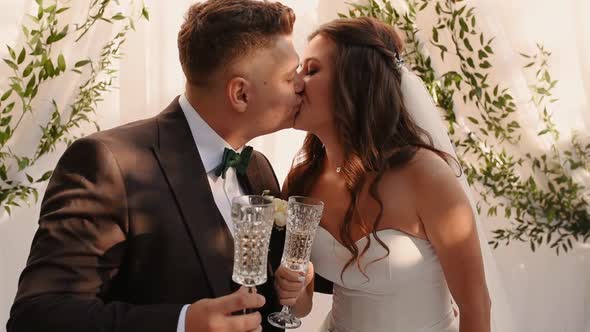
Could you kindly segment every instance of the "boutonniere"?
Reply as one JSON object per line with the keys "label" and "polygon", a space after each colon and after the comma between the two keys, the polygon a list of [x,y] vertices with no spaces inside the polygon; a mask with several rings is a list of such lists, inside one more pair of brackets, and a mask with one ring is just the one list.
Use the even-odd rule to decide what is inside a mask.
{"label": "boutonniere", "polygon": [[287,201],[275,197],[271,195],[269,190],[264,190],[261,196],[267,196],[272,197],[275,210],[274,215],[274,227],[278,230],[284,230],[286,225],[287,211],[288,206]]}

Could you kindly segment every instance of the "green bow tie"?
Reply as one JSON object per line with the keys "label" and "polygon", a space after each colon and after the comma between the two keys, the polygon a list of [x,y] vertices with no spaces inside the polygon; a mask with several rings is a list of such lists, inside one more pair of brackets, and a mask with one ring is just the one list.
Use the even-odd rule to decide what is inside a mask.
{"label": "green bow tie", "polygon": [[253,151],[253,148],[247,145],[240,154],[231,149],[225,148],[222,162],[215,170],[215,175],[219,177],[220,176],[225,179],[226,172],[230,167],[234,167],[237,173],[241,175],[246,175],[246,171]]}

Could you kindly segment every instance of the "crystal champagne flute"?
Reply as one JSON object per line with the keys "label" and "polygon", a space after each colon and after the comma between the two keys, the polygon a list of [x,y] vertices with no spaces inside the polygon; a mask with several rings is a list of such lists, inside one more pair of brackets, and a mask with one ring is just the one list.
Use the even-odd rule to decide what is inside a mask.
{"label": "crystal champagne flute", "polygon": [[[316,231],[322,215],[324,205],[322,201],[313,198],[300,196],[291,196],[288,200],[286,240],[282,257],[281,265],[294,271],[298,271],[306,272],[308,263],[310,259],[312,246]],[[277,327],[287,329],[293,329],[301,326],[301,321],[293,315],[289,306],[283,306],[282,311],[269,315],[268,320],[270,324]]]}
{"label": "crystal champagne flute", "polygon": [[236,283],[248,288],[249,292],[253,292],[254,288],[267,282],[267,267],[268,251],[272,229],[274,221],[274,207],[272,198],[265,196],[247,195],[236,197],[232,200],[231,213],[234,230],[234,259],[232,279]]}

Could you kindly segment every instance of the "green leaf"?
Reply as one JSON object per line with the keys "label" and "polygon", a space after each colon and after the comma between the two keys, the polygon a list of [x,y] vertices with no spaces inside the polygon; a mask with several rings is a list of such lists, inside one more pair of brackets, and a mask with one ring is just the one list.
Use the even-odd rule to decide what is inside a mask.
{"label": "green leaf", "polygon": [[30,54],[35,56],[37,55],[41,55],[43,52],[43,47],[41,42],[39,41],[38,41],[33,52]]}
{"label": "green leaf", "polygon": [[84,60],[76,62],[75,67],[78,68],[86,65],[92,62],[89,60]]}
{"label": "green leaf", "polygon": [[51,35],[46,39],[46,43],[48,44],[52,44],[62,39],[66,36],[66,34],[58,33],[60,34],[55,34]]}
{"label": "green leaf", "polygon": [[125,16],[120,12],[110,18],[113,20],[122,20],[126,18],[126,16]]}
{"label": "green leaf", "polygon": [[550,130],[551,129],[545,129],[541,131],[536,135],[541,136],[547,134]]}
{"label": "green leaf", "polygon": [[34,66],[33,68],[33,62],[31,62],[25,69],[23,72],[23,77],[25,78],[29,76],[33,70]]}
{"label": "green leaf", "polygon": [[19,171],[21,171],[26,168],[29,164],[30,160],[29,159],[25,157],[26,158],[22,158],[18,159],[18,165]]}
{"label": "green leaf", "polygon": [[0,101],[4,101],[8,99],[12,93],[13,91],[13,89],[11,89],[7,90],[0,98]]}
{"label": "green leaf", "polygon": [[483,62],[483,63],[478,66],[484,69],[490,68],[491,66],[490,62],[486,61]]}
{"label": "green leaf", "polygon": [[463,13],[466,8],[466,5],[464,5],[464,6],[460,8],[460,9],[456,11],[456,15],[459,16]]}
{"label": "green leaf", "polygon": [[23,63],[25,59],[26,55],[25,49],[23,48],[20,53],[18,58],[17,62],[19,65]]}
{"label": "green leaf", "polygon": [[39,23],[39,19],[35,16],[29,14],[25,15],[34,22],[38,24]]}
{"label": "green leaf", "polygon": [[56,7],[55,3],[54,5],[49,6],[44,9],[45,12],[48,13],[54,12],[56,8]]}
{"label": "green leaf", "polygon": [[15,63],[8,59],[3,59],[6,64],[11,68],[14,70],[18,70],[18,66]]}
{"label": "green leaf", "polygon": [[514,121],[513,121],[509,123],[509,127],[514,128],[521,128],[520,124],[518,122]]}
{"label": "green leaf", "polygon": [[13,59],[11,60],[16,60],[16,54],[14,50],[8,45],[7,44],[7,48],[9,52],[10,56]]}
{"label": "green leaf", "polygon": [[7,114],[11,112],[15,105],[15,102],[11,102],[13,103],[8,104],[2,112],[2,114]]}
{"label": "green leaf", "polygon": [[41,0],[35,0],[39,7],[42,7],[43,5],[43,1]]}
{"label": "green leaf", "polygon": [[488,57],[487,53],[484,52],[486,51],[480,50],[478,52],[478,56],[480,60],[481,60]]}
{"label": "green leaf", "polygon": [[[150,19],[150,17],[149,12],[147,7],[143,7],[142,10],[142,15],[145,19],[149,21]],[[389,2],[388,4],[390,5]]]}
{"label": "green leaf", "polygon": [[68,11],[66,10],[70,9],[70,7],[65,7],[58,9],[56,12],[56,14],[61,14],[63,12]]}
{"label": "green leaf", "polygon": [[[66,37],[69,27],[69,25],[65,25],[61,32],[54,36],[52,43],[58,42],[59,41]],[[49,42],[48,43],[49,45]]]}
{"label": "green leaf", "polygon": [[36,83],[36,78],[34,74],[29,81],[25,90],[30,92],[26,95],[30,95],[30,94]]}
{"label": "green leaf", "polygon": [[12,120],[12,116],[8,116],[3,118],[0,120],[0,126],[5,127],[3,126],[8,126],[6,125],[10,124],[11,120]]}
{"label": "green leaf", "polygon": [[461,26],[461,30],[465,32],[468,32],[469,30],[468,26],[466,22],[463,18],[460,18],[459,22]]}
{"label": "green leaf", "polygon": [[435,43],[438,43],[438,31],[434,26],[432,30],[433,38],[433,39]]}
{"label": "green leaf", "polygon": [[53,64],[51,60],[50,59],[44,63],[44,68],[49,77],[53,77],[55,74],[55,69]]}
{"label": "green leaf", "polygon": [[469,121],[470,121],[475,124],[478,125],[479,123],[480,122],[476,119],[472,117],[468,117]]}
{"label": "green leaf", "polygon": [[41,178],[40,178],[35,182],[43,182],[47,180],[52,177],[53,171],[47,171],[47,172],[43,174]]}
{"label": "green leaf", "polygon": [[468,57],[470,58],[467,58],[467,62],[470,67],[475,68],[474,62],[472,58]]}
{"label": "green leaf", "polygon": [[464,38],[464,42],[467,49],[472,52],[473,50],[473,48],[468,38]]}
{"label": "green leaf", "polygon": [[63,72],[64,71],[66,70],[66,66],[65,59],[62,53],[58,57],[58,66],[59,70]]}
{"label": "green leaf", "polygon": [[548,71],[545,71],[544,75],[544,79],[548,82],[552,81],[551,80],[551,79],[550,75]]}

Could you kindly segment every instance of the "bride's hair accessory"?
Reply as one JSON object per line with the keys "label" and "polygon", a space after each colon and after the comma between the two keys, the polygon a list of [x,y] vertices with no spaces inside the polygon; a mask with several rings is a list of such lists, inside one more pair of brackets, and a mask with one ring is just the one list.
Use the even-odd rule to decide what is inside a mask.
{"label": "bride's hair accessory", "polygon": [[396,52],[395,57],[394,64],[396,69],[401,70],[401,69],[405,63],[405,61],[398,52],[397,54]]}

